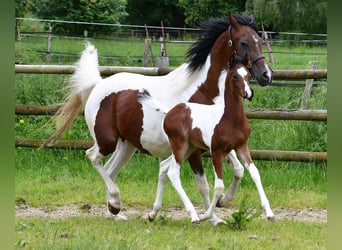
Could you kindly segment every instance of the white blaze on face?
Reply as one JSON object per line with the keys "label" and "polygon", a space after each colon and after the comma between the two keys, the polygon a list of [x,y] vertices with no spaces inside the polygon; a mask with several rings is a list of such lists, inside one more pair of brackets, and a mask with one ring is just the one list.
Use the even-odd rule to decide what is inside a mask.
{"label": "white blaze on face", "polygon": [[244,80],[244,90],[246,94],[247,92],[247,98],[250,98],[252,96],[252,92],[249,86],[249,84],[245,79],[245,78],[248,74],[248,72],[245,67],[241,66],[237,71],[237,72]]}
{"label": "white blaze on face", "polygon": [[[268,65],[266,64],[265,63],[266,71],[267,71],[266,74],[268,77],[269,78],[269,82],[271,82],[272,76],[272,72]],[[260,38],[257,36],[253,34],[252,37],[254,39],[257,49],[260,50],[261,53],[261,48],[258,47],[258,43]]]}
{"label": "white blaze on face", "polygon": [[252,37],[254,39],[256,46],[257,49],[259,50],[258,44],[259,38],[253,34]]}

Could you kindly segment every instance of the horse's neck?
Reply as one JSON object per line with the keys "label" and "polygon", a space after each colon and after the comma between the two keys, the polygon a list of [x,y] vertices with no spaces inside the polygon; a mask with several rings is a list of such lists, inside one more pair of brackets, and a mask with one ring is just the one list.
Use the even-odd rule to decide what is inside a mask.
{"label": "horse's neck", "polygon": [[[234,94],[231,87],[229,87],[225,89],[224,94],[224,112],[223,116],[232,120],[240,123],[241,122],[247,122],[247,119],[244,113],[244,109],[242,99],[243,98],[239,95]],[[234,83],[230,83],[228,84],[232,84]]]}
{"label": "horse's neck", "polygon": [[221,36],[217,41],[212,49],[210,54],[207,59],[206,66],[209,65],[207,76],[204,82],[192,96],[189,100],[189,102],[197,102],[205,104],[211,104],[215,103],[214,99],[220,96],[220,84],[225,81],[220,77],[225,69],[227,64],[230,59],[225,56],[233,54],[230,47],[226,46],[226,36]]}

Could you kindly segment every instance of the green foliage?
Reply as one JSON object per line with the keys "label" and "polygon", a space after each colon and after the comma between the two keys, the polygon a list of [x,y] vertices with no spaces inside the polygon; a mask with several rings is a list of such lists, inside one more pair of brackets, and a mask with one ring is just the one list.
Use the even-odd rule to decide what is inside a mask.
{"label": "green foliage", "polygon": [[185,19],[185,23],[191,26],[197,25],[201,22],[211,17],[220,17],[225,16],[232,12],[240,12],[244,11],[244,6],[245,0],[241,1],[233,0],[235,1],[221,1],[211,0],[207,1],[199,0],[179,0],[179,4],[180,8],[184,11]]}
{"label": "green foliage", "polygon": [[[126,4],[126,0],[117,0],[115,1],[109,0],[50,0],[32,0],[31,5],[31,10],[37,17],[45,19],[88,22],[107,23],[118,23],[120,19],[127,15],[125,8]],[[112,30],[107,27],[97,27],[90,25],[64,24],[55,23],[54,32],[69,32],[77,34],[82,34],[84,30],[88,30],[90,32],[109,32]]]}
{"label": "green foliage", "polygon": [[184,16],[183,12],[178,6],[178,0],[161,0],[157,1],[153,0],[127,0],[127,9],[128,15],[125,19],[125,22],[129,24],[134,24],[159,26],[161,25],[160,21],[162,20],[165,26],[184,27]]}
{"label": "green foliage", "polygon": [[247,198],[246,196],[241,200],[238,211],[232,213],[231,217],[232,217],[228,222],[229,227],[234,230],[246,230],[247,228],[247,224],[249,223],[254,219],[259,217],[262,213],[262,211],[260,210],[255,209],[251,204],[247,204]]}
{"label": "green foliage", "polygon": [[311,33],[318,33],[323,34],[327,32],[327,1],[315,0],[247,0],[246,5],[246,11],[254,11],[257,23],[265,26],[267,30],[280,31],[304,32]]}

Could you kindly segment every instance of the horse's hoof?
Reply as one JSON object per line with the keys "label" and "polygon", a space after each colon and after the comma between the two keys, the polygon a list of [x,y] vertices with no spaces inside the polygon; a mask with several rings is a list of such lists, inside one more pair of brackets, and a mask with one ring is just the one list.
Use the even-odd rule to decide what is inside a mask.
{"label": "horse's hoof", "polygon": [[225,206],[227,202],[224,202],[224,195],[221,195],[221,196],[218,200],[216,204],[216,207],[225,207]]}
{"label": "horse's hoof", "polygon": [[219,201],[221,200],[218,200],[217,204],[216,202],[216,207],[222,208],[223,206],[224,208],[224,204]]}
{"label": "horse's hoof", "polygon": [[276,220],[275,217],[276,216],[268,216],[267,219],[268,221],[273,222]]}
{"label": "horse's hoof", "polygon": [[106,213],[106,217],[110,219],[113,219],[119,221],[126,221],[129,219],[125,216],[120,214],[115,215],[111,214],[108,210]]}
{"label": "horse's hoof", "polygon": [[214,217],[210,219],[209,218],[208,222],[213,225],[216,226],[220,224],[222,224],[226,225],[228,223],[222,219],[221,219],[217,217]]}
{"label": "horse's hoof", "polygon": [[153,222],[154,221],[154,217],[153,217],[149,214],[148,213],[148,218],[149,222]]}
{"label": "horse's hoof", "polygon": [[109,203],[107,203],[107,207],[109,212],[114,215],[116,215],[120,212],[120,208],[116,208],[114,207]]}
{"label": "horse's hoof", "polygon": [[196,226],[200,226],[200,220],[194,220],[196,221],[192,221],[192,224]]}

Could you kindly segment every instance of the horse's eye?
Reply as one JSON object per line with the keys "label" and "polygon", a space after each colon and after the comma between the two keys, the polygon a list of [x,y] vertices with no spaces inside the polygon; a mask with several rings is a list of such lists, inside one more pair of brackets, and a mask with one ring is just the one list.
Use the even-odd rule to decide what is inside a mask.
{"label": "horse's eye", "polygon": [[247,43],[243,41],[242,40],[241,45],[243,48],[248,48],[249,47],[248,44],[249,43]]}
{"label": "horse's eye", "polygon": [[238,78],[236,74],[232,74],[232,78],[234,82],[238,81]]}

